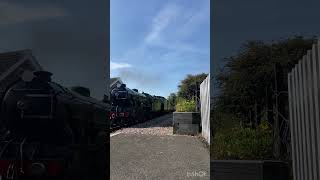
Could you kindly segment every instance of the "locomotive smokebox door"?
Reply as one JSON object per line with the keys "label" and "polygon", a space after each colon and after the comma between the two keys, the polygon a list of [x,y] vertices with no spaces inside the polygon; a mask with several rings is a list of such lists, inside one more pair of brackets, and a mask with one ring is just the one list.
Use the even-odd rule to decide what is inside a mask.
{"label": "locomotive smokebox door", "polygon": [[24,71],[24,72],[21,77],[24,82],[31,82],[34,78],[35,76],[33,72],[28,70]]}
{"label": "locomotive smokebox door", "polygon": [[37,78],[43,81],[47,82],[51,82],[51,76],[54,75],[50,72],[46,71],[37,71],[33,73]]}

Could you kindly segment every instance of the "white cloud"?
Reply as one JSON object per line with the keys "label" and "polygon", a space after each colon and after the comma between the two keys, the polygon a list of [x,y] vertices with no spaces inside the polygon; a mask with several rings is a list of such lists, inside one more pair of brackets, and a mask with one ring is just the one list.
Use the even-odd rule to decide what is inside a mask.
{"label": "white cloud", "polygon": [[205,0],[203,4],[200,7],[200,8],[190,13],[189,17],[184,22],[180,27],[177,32],[177,36],[178,34],[181,38],[186,37],[187,37],[193,34],[196,29],[199,28],[200,25],[204,23],[208,23],[209,25],[210,15],[210,2],[209,0]]}
{"label": "white cloud", "polygon": [[150,32],[146,34],[143,43],[132,49],[126,52],[119,58],[129,62],[133,58],[139,60],[145,60],[150,59],[150,54],[147,49],[151,47],[160,48],[166,49],[169,52],[173,52],[178,54],[191,53],[205,55],[209,53],[209,49],[204,49],[201,47],[197,47],[192,44],[187,42],[186,39],[190,39],[190,37],[194,37],[198,36],[193,32],[198,29],[199,29],[200,25],[205,22],[209,23],[210,8],[209,7],[209,0],[203,0],[203,2],[199,7],[195,7],[187,8],[179,4],[170,3],[163,7],[153,18],[151,23]]}
{"label": "white cloud", "polygon": [[168,4],[167,6],[160,11],[159,12],[153,19],[151,30],[147,36],[146,35],[145,42],[147,43],[151,42],[158,39],[158,38],[162,32],[163,31],[166,29],[173,19],[177,16],[179,12],[179,8],[177,5],[173,4]]}
{"label": "white cloud", "polygon": [[204,0],[200,7],[196,7],[188,8],[174,4],[169,4],[159,11],[153,19],[152,23],[151,30],[145,37],[144,46],[156,47],[165,48],[172,51],[181,52],[205,54],[209,52],[207,49],[203,49],[196,47],[190,43],[185,42],[187,41],[185,40],[198,35],[194,31],[200,28],[202,23],[209,23],[210,10],[209,5],[209,0]]}
{"label": "white cloud", "polygon": [[[122,61],[130,62],[135,61],[135,63],[141,64],[152,63],[147,65],[150,67],[156,67],[156,64],[168,64],[172,67],[180,68],[185,66],[187,64],[193,64],[197,58],[188,58],[191,57],[199,57],[206,58],[209,54],[209,48],[198,47],[188,41],[193,38],[197,38],[196,30],[200,30],[202,23],[209,23],[209,9],[208,4],[209,0],[203,0],[206,2],[196,7],[191,7],[189,8],[185,7],[181,4],[177,4],[169,3],[157,13],[155,15],[151,22],[150,31],[145,36],[141,44],[139,44],[133,48],[123,53],[122,56],[116,58]],[[117,72],[126,80],[140,84],[146,84],[160,81],[155,78],[150,78],[153,74],[149,72],[144,72],[139,69],[122,70],[122,69]],[[199,66],[195,65],[191,66],[194,70]],[[162,52],[154,51],[152,49],[158,49]],[[131,73],[138,70],[137,74]],[[149,77],[146,79],[140,78],[142,77]],[[189,62],[180,62],[186,60]],[[155,55],[153,52],[159,53]],[[160,75],[164,77],[164,74]],[[171,62],[173,60],[176,62]]]}
{"label": "white cloud", "polygon": [[127,68],[129,68],[133,66],[127,63],[119,63],[111,61],[110,64],[110,69],[113,70]]}
{"label": "white cloud", "polygon": [[8,2],[3,1],[1,2],[0,3],[0,10],[1,14],[0,19],[0,24],[10,24],[21,23],[31,21],[41,20],[62,17],[66,16],[66,12],[63,8],[55,7],[56,6],[43,5],[31,6],[27,7],[21,4],[13,3],[8,1]]}

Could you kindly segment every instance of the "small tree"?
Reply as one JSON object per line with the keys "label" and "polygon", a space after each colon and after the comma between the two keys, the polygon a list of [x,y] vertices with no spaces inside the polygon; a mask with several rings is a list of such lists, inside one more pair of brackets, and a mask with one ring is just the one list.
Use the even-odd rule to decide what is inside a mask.
{"label": "small tree", "polygon": [[202,74],[194,75],[189,74],[185,79],[181,81],[179,86],[177,87],[179,88],[178,92],[178,96],[183,98],[187,100],[193,100],[194,96],[199,96],[200,92],[200,88],[199,86],[205,79],[208,75],[209,74],[204,73],[200,73]]}
{"label": "small tree", "polygon": [[168,100],[171,106],[175,106],[177,103],[177,95],[175,93],[171,93],[168,98]]}

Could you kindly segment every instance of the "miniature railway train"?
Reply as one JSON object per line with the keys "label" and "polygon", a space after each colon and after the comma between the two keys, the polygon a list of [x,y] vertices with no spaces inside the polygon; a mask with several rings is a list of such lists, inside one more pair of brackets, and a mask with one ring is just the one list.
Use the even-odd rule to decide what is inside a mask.
{"label": "miniature railway train", "polygon": [[110,105],[103,102],[77,92],[77,89],[71,90],[51,81],[51,73],[44,71],[34,72],[30,79],[21,79],[9,86],[1,97],[0,116],[0,179],[99,179],[107,179],[108,156],[106,152],[107,144],[107,137],[109,122],[107,118]]}
{"label": "miniature railway train", "polygon": [[110,117],[110,128],[122,127],[127,126],[146,121],[164,114],[173,111],[174,107],[163,97],[159,96],[152,96],[146,93],[139,93],[137,89],[131,89],[127,88],[125,84],[122,84],[111,90],[110,96],[111,104],[111,109],[109,119]]}

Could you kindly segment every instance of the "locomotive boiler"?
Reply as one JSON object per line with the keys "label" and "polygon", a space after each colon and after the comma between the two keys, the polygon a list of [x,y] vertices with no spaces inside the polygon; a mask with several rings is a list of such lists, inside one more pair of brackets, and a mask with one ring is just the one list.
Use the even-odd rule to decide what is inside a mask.
{"label": "locomotive boiler", "polygon": [[168,101],[164,97],[158,96],[153,96],[147,93],[139,93],[137,89],[131,89],[125,86],[127,84],[120,84],[112,90],[110,94],[112,106],[110,114],[111,128],[115,127],[119,127],[126,126],[146,121],[172,111],[174,109],[168,105]]}
{"label": "locomotive boiler", "polygon": [[39,71],[34,73],[26,72],[21,80],[16,82],[7,88],[1,100],[0,139],[0,175],[2,177],[10,176],[21,177],[37,176],[42,178],[54,176],[58,179],[90,179],[107,178],[106,172],[108,159],[107,148],[107,135],[109,128],[108,114],[110,106],[89,96],[90,92],[85,93],[81,88],[68,89],[56,83],[51,81],[52,73],[44,71]]}
{"label": "locomotive boiler", "polygon": [[112,110],[111,115],[111,120],[112,126],[125,126],[145,121],[147,119],[146,116],[148,112],[146,111],[148,105],[146,102],[146,97],[145,95],[140,93],[135,89],[134,90],[127,88],[125,84],[122,84],[117,87],[111,91],[111,99],[113,112]]}

